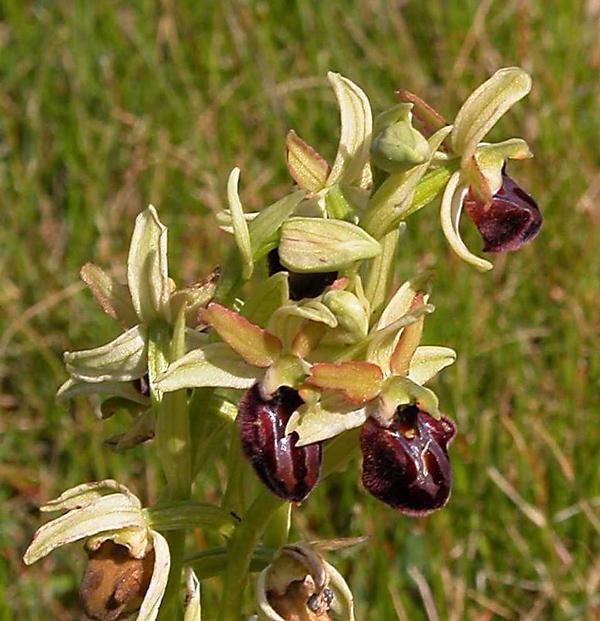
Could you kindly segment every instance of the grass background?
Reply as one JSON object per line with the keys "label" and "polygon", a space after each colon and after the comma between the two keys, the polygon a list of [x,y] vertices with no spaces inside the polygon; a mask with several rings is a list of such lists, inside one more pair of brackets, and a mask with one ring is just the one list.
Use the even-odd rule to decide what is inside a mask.
{"label": "grass background", "polygon": [[[521,135],[529,141],[537,159],[513,165],[512,173],[539,202],[547,222],[538,240],[518,253],[496,258],[493,273],[483,276],[453,257],[441,235],[435,205],[411,219],[400,257],[401,278],[429,266],[439,271],[433,300],[438,310],[426,324],[425,343],[452,345],[460,359],[436,384],[445,411],[457,420],[460,433],[451,450],[455,479],[452,501],[444,511],[422,520],[404,518],[376,502],[360,488],[358,462],[319,488],[294,516],[297,537],[370,535],[367,547],[333,559],[355,590],[359,619],[600,619],[600,355],[599,263],[600,141],[600,4],[597,0],[427,0],[254,1],[156,0],[88,2],[84,0],[1,0],[0,8],[0,620],[79,619],[76,589],[84,558],[77,546],[62,550],[28,570],[19,559],[40,519],[39,503],[84,480],[115,477],[151,500],[160,480],[150,444],[121,457],[105,452],[101,441],[123,427],[124,420],[96,421],[84,401],[69,413],[54,404],[53,395],[64,378],[62,350],[92,347],[114,336],[117,329],[82,290],[77,271],[89,259],[118,271],[123,265],[135,215],[152,201],[169,227],[171,272],[178,283],[195,281],[221,259],[225,236],[215,233],[212,215],[223,206],[225,179],[234,164],[242,168],[242,200],[247,210],[266,206],[291,188],[283,160],[285,130],[291,126],[332,160],[339,128],[336,107],[325,77],[328,69],[339,71],[364,87],[376,112],[393,104],[398,86],[417,92],[451,119],[468,92],[501,66],[519,64],[534,75],[534,91],[493,131],[492,140]],[[218,498],[222,473],[218,467],[198,484],[206,496]],[[469,246],[479,248],[476,231],[464,228]],[[206,597],[214,599],[218,583],[209,582]]]}

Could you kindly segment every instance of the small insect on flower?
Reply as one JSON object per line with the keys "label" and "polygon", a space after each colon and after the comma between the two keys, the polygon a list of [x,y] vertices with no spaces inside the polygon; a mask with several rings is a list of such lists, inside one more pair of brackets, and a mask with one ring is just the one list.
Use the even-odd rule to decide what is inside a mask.
{"label": "small insect on flower", "polygon": [[319,479],[322,460],[322,443],[316,443],[301,447],[295,447],[299,437],[296,433],[286,434],[285,429],[291,415],[303,402],[297,391],[284,386],[280,387],[268,400],[261,397],[259,385],[255,384],[245,394],[240,402],[237,420],[240,432],[243,452],[252,464],[260,480],[275,494],[289,501],[299,502],[305,499],[315,486]]}
{"label": "small insect on flower", "polygon": [[347,621],[354,621],[352,593],[341,575],[333,566],[326,562],[313,545],[303,542],[283,546],[277,553],[271,564],[261,572],[257,581],[256,592],[258,619],[262,621],[331,621],[333,612],[337,613],[335,617]]}
{"label": "small insect on flower", "polygon": [[362,478],[365,488],[376,498],[407,515],[422,516],[444,506],[450,497],[451,487],[451,471],[447,448],[456,431],[454,423],[443,415],[437,420],[417,407],[412,405],[398,407],[392,421],[386,427],[373,418],[369,418],[361,430],[360,441],[363,458],[363,471]]}

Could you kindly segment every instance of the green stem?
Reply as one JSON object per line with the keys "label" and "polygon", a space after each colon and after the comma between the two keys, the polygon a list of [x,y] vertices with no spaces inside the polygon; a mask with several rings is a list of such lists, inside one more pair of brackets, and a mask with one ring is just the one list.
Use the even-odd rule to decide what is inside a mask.
{"label": "green stem", "polygon": [[263,545],[269,548],[277,549],[286,544],[288,541],[291,524],[291,503],[284,503],[278,508],[267,526],[263,539]]}
{"label": "green stem", "polygon": [[390,175],[376,192],[372,196],[368,206],[361,219],[361,226],[371,235],[378,240],[397,227],[400,222],[434,200],[444,189],[453,172],[459,168],[460,164],[459,158],[455,158],[428,172],[420,179],[415,188],[411,190],[411,177],[418,173],[415,169],[404,173],[395,173]]}
{"label": "green stem", "polygon": [[321,475],[321,480],[325,479],[333,473],[344,468],[359,452],[359,442],[360,428],[347,431],[337,436],[327,444],[324,457]]}
{"label": "green stem", "polygon": [[[171,334],[171,326],[159,320],[150,326],[149,334],[148,363],[152,405],[156,418],[156,444],[167,481],[167,494],[170,501],[189,500],[191,492],[191,453],[189,415],[186,390],[182,390],[164,395],[156,387],[157,378],[166,368],[170,362],[184,354],[185,321],[185,306],[183,306]],[[171,563],[167,585],[160,609],[159,621],[169,621],[174,618],[180,592],[186,534],[186,530],[182,528],[165,534],[169,546]]]}
{"label": "green stem", "polygon": [[236,529],[228,547],[228,561],[224,577],[224,581],[218,621],[240,621],[245,586],[252,556],[269,522],[284,501],[273,495],[265,488],[260,491],[255,500],[245,515],[243,520]]}
{"label": "green stem", "polygon": [[228,477],[227,486],[221,502],[221,508],[227,512],[232,512],[241,517],[245,513],[247,505],[246,497],[246,479],[245,472],[247,465],[242,452],[238,428],[236,424],[231,426],[229,453],[228,452],[227,467]]}
{"label": "green stem", "polygon": [[380,241],[382,250],[380,254],[370,261],[367,277],[365,283],[365,294],[371,305],[371,317],[370,321],[371,325],[378,319],[380,312],[385,304],[394,274],[394,268],[396,257],[396,253],[400,236],[400,229],[396,228],[384,236]]}

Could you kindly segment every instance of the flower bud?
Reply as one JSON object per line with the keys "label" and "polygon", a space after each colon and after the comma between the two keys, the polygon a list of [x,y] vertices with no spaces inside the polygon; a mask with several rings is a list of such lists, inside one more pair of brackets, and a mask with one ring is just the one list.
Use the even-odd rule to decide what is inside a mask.
{"label": "flower bud", "polygon": [[412,104],[400,104],[383,115],[390,115],[389,120],[395,118],[391,123],[376,134],[371,145],[371,158],[373,163],[384,171],[391,173],[400,172],[419,164],[423,163],[430,157],[430,150],[427,140],[419,131],[412,127],[412,117],[411,112]]}
{"label": "flower bud", "polygon": [[267,400],[261,396],[259,385],[256,384],[246,392],[239,405],[237,421],[240,430],[242,450],[251,463],[259,479],[276,495],[288,501],[300,502],[305,499],[319,480],[322,458],[321,442],[302,447],[295,447],[299,437],[296,433],[286,434],[285,429],[288,421],[293,412],[304,403],[296,390],[282,386]]}
{"label": "flower bud", "polygon": [[502,185],[489,202],[482,201],[471,188],[464,202],[464,208],[467,214],[477,227],[484,241],[483,251],[492,253],[516,250],[537,235],[543,223],[542,215],[535,201],[511,178],[502,170]]}
{"label": "flower bud", "polygon": [[298,301],[307,298],[314,298],[319,296],[329,286],[337,279],[337,272],[307,273],[298,273],[287,270],[281,263],[277,249],[272,249],[267,256],[269,275],[271,276],[280,272],[288,272],[289,296],[291,300]]}
{"label": "flower bud", "polygon": [[373,418],[368,419],[361,430],[360,441],[363,458],[363,469],[362,480],[365,487],[376,498],[407,515],[418,516],[425,515],[445,505],[451,493],[451,471],[447,448],[456,431],[454,423],[444,416],[437,420],[417,407],[411,405],[398,407],[393,419],[387,427]]}
{"label": "flower bud", "polygon": [[89,553],[89,557],[80,586],[80,598],[86,615],[91,619],[102,621],[114,621],[126,618],[140,609],[144,596],[148,590],[154,567],[155,555],[153,550],[148,551],[142,559],[134,558],[125,546],[116,544],[108,539],[96,550]]}
{"label": "flower bud", "polygon": [[338,321],[339,329],[334,342],[338,341],[345,344],[358,342],[366,337],[368,331],[369,317],[363,304],[355,294],[348,291],[340,290],[334,290],[326,293],[323,297],[323,302],[333,313]]}

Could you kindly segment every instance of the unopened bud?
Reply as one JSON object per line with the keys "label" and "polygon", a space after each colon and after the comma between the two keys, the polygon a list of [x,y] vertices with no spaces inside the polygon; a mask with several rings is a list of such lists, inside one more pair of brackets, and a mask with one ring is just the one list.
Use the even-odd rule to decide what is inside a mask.
{"label": "unopened bud", "polygon": [[423,163],[430,157],[430,150],[427,140],[419,131],[412,127],[412,104],[400,104],[384,114],[376,121],[376,128],[383,126],[374,138],[371,147],[371,158],[373,163],[384,171],[391,173],[400,172],[419,164]]}

